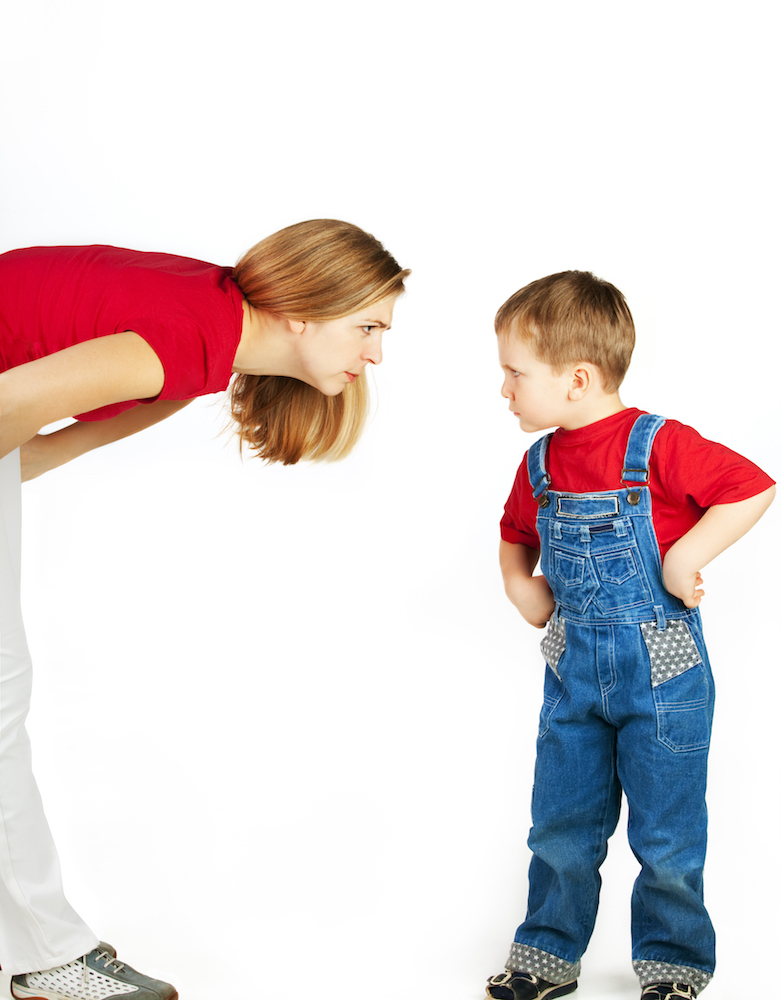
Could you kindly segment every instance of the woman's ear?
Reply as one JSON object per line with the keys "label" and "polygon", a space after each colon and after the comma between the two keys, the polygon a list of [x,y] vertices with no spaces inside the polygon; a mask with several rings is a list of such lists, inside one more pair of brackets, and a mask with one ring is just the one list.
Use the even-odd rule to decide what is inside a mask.
{"label": "woman's ear", "polygon": [[287,323],[289,328],[292,333],[297,334],[302,334],[306,327],[306,322],[297,320],[287,319]]}

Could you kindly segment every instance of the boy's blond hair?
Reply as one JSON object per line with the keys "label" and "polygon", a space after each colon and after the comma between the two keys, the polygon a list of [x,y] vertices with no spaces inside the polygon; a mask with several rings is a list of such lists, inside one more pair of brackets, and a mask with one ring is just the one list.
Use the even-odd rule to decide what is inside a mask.
{"label": "boy's blond hair", "polygon": [[589,272],[565,271],[539,279],[520,289],[505,302],[496,315],[495,328],[498,335],[519,337],[539,360],[549,365],[558,373],[570,364],[586,361],[594,365],[601,371],[604,392],[616,392],[628,369],[635,340],[633,319],[623,295],[617,288]]}

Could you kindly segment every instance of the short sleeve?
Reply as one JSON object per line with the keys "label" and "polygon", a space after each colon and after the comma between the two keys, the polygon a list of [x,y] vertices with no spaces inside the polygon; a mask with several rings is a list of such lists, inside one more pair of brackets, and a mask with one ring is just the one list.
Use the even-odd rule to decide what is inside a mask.
{"label": "short sleeve", "polygon": [[774,484],[774,480],[753,462],[727,447],[704,438],[690,426],[674,421],[667,421],[656,441],[653,454],[663,488],[671,501],[681,506],[694,504],[704,510],[714,505],[738,502],[763,492]]}
{"label": "short sleeve", "polygon": [[539,536],[536,530],[536,520],[537,506],[533,498],[527,470],[527,456],[525,455],[516,475],[512,490],[505,506],[504,514],[500,522],[500,532],[502,540],[514,544],[522,544],[537,550],[540,546]]}
{"label": "short sleeve", "polygon": [[122,316],[121,327],[136,333],[148,343],[160,360],[164,371],[164,384],[159,394],[152,398],[121,402],[77,415],[76,419],[89,421],[108,419],[140,403],[148,404],[159,400],[184,400],[224,390],[230,382],[233,362],[240,338],[242,321],[242,293],[230,276],[230,269],[207,265],[199,281],[190,281],[185,285],[169,279],[168,286],[155,287],[144,274],[140,278],[153,286],[139,289],[138,301],[145,303],[141,310],[129,309]]}

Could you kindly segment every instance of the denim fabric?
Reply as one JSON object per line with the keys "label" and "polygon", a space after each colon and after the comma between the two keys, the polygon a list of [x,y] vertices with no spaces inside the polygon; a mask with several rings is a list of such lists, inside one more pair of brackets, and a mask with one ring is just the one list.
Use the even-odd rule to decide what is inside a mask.
{"label": "denim fabric", "polygon": [[633,960],[690,969],[699,989],[706,984],[715,965],[714,932],[703,902],[702,872],[706,845],[706,774],[714,692],[698,611],[689,609],[664,589],[659,551],[653,527],[647,469],[654,436],[664,420],[644,414],[634,425],[627,449],[622,490],[581,495],[555,492],[544,469],[545,438],[529,451],[530,478],[537,500],[542,570],[556,597],[556,610],[542,645],[547,664],[532,804],[530,888],[527,918],[516,933],[514,952],[530,947],[569,963],[566,974],[575,976],[594,927],[601,883],[599,869],[618,821],[622,790],[629,804],[628,834],[631,847],[642,867],[632,894]]}

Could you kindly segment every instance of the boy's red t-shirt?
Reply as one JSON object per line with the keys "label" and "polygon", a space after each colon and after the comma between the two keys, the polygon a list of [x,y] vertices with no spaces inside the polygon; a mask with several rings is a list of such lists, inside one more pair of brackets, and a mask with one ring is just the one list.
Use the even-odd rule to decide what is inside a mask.
{"label": "boy's red t-shirt", "polygon": [[[701,437],[692,427],[668,419],[656,435],[651,454],[649,488],[651,492],[653,521],[662,557],[673,544],[696,524],[711,505],[743,501],[768,489],[775,482],[752,462],[724,446]],[[551,439],[546,459],[546,467],[551,479],[551,489],[570,493],[586,493],[625,488],[621,476],[628,437],[636,418],[645,411],[631,408],[577,430],[556,429]],[[517,474],[501,523],[502,540],[538,549],[541,545],[536,529],[537,504],[532,495],[525,455]]]}
{"label": "boy's red t-shirt", "polygon": [[117,403],[77,416],[83,420],[107,419],[140,403],[160,399],[184,400],[227,388],[242,330],[242,292],[231,276],[232,269],[181,256],[96,245],[90,246],[25,248],[0,255],[0,372],[40,358],[81,342],[129,330],[146,340],[160,359],[166,377],[158,397]]}

